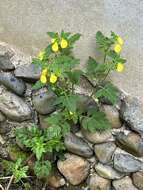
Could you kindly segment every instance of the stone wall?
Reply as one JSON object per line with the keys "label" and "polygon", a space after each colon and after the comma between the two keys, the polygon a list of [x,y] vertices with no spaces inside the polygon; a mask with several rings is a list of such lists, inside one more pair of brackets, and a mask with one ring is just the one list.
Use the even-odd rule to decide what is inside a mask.
{"label": "stone wall", "polygon": [[[79,189],[88,190],[86,189],[95,190],[143,190],[143,141],[142,137],[143,133],[143,105],[136,99],[122,93],[115,108],[103,101],[102,108],[110,122],[112,126],[112,130],[107,132],[99,133],[91,133],[84,130],[79,126],[71,126],[71,132],[65,137],[64,142],[67,149],[64,160],[58,160],[56,164],[57,166],[57,171],[47,178],[48,189],[74,190]],[[45,121],[46,116],[55,110],[53,103],[55,99],[55,94],[44,89],[36,90],[37,91],[32,90],[32,85],[40,77],[40,70],[36,67],[30,64],[30,60],[20,52],[17,51],[4,44],[1,44],[0,49],[0,114],[0,156],[1,158],[15,161],[19,151],[24,153],[23,147],[15,140],[15,136],[13,132],[15,128],[24,127],[30,127],[34,123],[38,125],[41,129],[48,127]],[[82,92],[82,96],[86,98],[89,92],[88,92],[87,87],[79,86],[78,91]],[[88,107],[86,99],[85,100],[84,105]],[[36,180],[33,189],[38,188],[36,185]],[[28,162],[30,166],[31,162]],[[15,147],[13,151],[13,146]]]}
{"label": "stone wall", "polygon": [[95,55],[95,34],[98,30],[102,30],[103,33],[108,34],[112,30],[123,37],[125,44],[123,50],[123,54],[128,60],[123,75],[115,74],[114,79],[115,83],[121,88],[132,94],[141,98],[142,99],[143,90],[142,86],[143,74],[143,67],[142,62],[143,56],[142,52],[143,46],[143,26],[143,1],[139,0],[87,0],[26,0],[22,1],[18,0],[0,0],[0,40],[18,46],[27,53],[31,55],[36,54],[38,50],[46,45],[48,39],[46,33],[48,31],[60,31],[63,29],[66,31],[79,32],[83,35],[77,46],[76,51],[77,56],[81,58],[81,62],[83,65],[90,55]]}

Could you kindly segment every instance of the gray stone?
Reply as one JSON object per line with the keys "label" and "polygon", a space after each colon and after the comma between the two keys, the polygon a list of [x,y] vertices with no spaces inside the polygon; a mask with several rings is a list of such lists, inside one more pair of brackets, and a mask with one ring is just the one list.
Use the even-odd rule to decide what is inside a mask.
{"label": "gray stone", "polygon": [[114,155],[114,168],[119,171],[121,172],[128,173],[135,172],[140,170],[143,169],[143,162],[140,162],[142,161],[136,159],[135,157],[128,154],[122,154],[124,153],[120,154],[118,153]]}
{"label": "gray stone", "polygon": [[108,143],[96,144],[94,147],[94,151],[96,156],[100,162],[104,164],[110,162],[112,160],[112,156],[116,148],[116,146],[114,142],[106,142]]}
{"label": "gray stone", "polygon": [[71,133],[70,133],[66,135],[64,141],[66,149],[71,152],[78,155],[89,158],[90,157],[93,155],[93,151],[92,150],[89,146],[83,139],[78,137],[75,135]]}
{"label": "gray stone", "polygon": [[62,161],[60,159],[57,163],[57,166],[62,175],[73,185],[77,185],[84,181],[87,177],[89,173],[90,165],[87,160],[83,159],[83,158],[76,155],[66,154],[65,157],[66,159]]}
{"label": "gray stone", "polygon": [[99,175],[104,178],[109,179],[113,179],[111,180],[115,179],[119,179],[123,177],[124,175],[121,173],[117,171],[112,167],[107,165],[104,165],[100,163],[99,162],[96,166],[95,164],[95,169],[98,174]]}
{"label": "gray stone", "polygon": [[22,121],[26,120],[31,119],[31,111],[28,105],[19,97],[18,96],[7,91],[0,93],[0,111],[6,115],[9,119],[16,121]]}
{"label": "gray stone", "polygon": [[137,98],[133,98],[128,96],[128,97],[125,98],[122,103],[120,112],[121,114],[121,116],[126,123],[127,121],[127,123],[131,129],[132,129],[137,132],[141,134],[143,134],[143,107],[140,102],[139,102]]}
{"label": "gray stone", "polygon": [[29,65],[24,65],[20,66],[15,69],[14,73],[16,77],[21,78],[27,81],[31,82],[36,81],[40,78],[41,70],[37,65],[31,64]]}
{"label": "gray stone", "polygon": [[111,188],[111,184],[110,180],[103,178],[95,173],[94,174],[90,176],[89,183],[89,189],[92,190],[110,190]]}
{"label": "gray stone", "polygon": [[2,72],[4,73],[0,73],[0,84],[4,85],[5,87],[18,95],[21,95],[19,96],[23,95],[26,89],[26,85],[25,84],[21,79],[17,79],[12,73],[6,73]]}
{"label": "gray stone", "polygon": [[112,184],[115,190],[138,190],[133,184],[131,178],[127,176],[123,178],[118,180],[113,181],[113,183]]}
{"label": "gray stone", "polygon": [[45,116],[47,115],[43,115],[39,114],[39,118],[40,126],[42,129],[45,129],[49,127],[49,125],[45,120],[48,116],[49,115]]}
{"label": "gray stone", "polygon": [[0,122],[2,122],[6,120],[6,119],[2,112],[0,112]]}
{"label": "gray stone", "polygon": [[92,143],[101,143],[109,141],[110,137],[111,139],[112,137],[111,131],[101,132],[103,133],[97,132],[92,133],[84,129],[82,129],[82,133],[85,138]]}
{"label": "gray stone", "polygon": [[10,57],[11,59],[12,53],[13,52],[8,51],[8,49],[4,46],[0,46],[0,70],[6,71],[13,70],[15,69],[14,65],[12,63]]}
{"label": "gray stone", "polygon": [[134,173],[132,177],[133,179],[133,183],[139,190],[143,190],[143,171],[138,172]]}
{"label": "gray stone", "polygon": [[135,156],[142,157],[143,155],[143,139],[137,134],[133,132],[132,132],[127,135],[126,135],[122,132],[120,132],[116,137],[116,142],[119,147],[132,154]]}
{"label": "gray stone", "polygon": [[107,105],[103,105],[102,108],[103,112],[105,113],[108,120],[109,120],[112,127],[113,128],[120,128],[122,125],[122,123],[121,123],[118,110],[113,106]]}
{"label": "gray stone", "polygon": [[33,101],[32,99],[35,108],[37,112],[39,112],[41,114],[45,115],[50,113],[54,111],[55,110],[55,106],[54,103],[56,99],[56,95],[51,91],[49,91],[46,89],[40,89],[37,93],[33,95]]}

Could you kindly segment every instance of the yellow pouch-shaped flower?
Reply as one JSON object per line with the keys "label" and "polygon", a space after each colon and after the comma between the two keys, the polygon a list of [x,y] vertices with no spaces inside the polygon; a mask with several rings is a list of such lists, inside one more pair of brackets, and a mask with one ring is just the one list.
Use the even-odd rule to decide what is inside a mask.
{"label": "yellow pouch-shaped flower", "polygon": [[57,80],[57,76],[56,75],[52,73],[50,77],[50,82],[54,84]]}
{"label": "yellow pouch-shaped flower", "polygon": [[43,73],[40,77],[40,79],[41,83],[46,84],[47,80],[47,79],[46,75],[43,75]]}
{"label": "yellow pouch-shaped flower", "polygon": [[42,60],[44,59],[45,51],[43,50],[44,51],[40,51],[38,55],[39,60],[43,61]]}
{"label": "yellow pouch-shaped flower", "polygon": [[52,46],[52,50],[53,52],[57,52],[59,50],[58,43],[56,41]]}
{"label": "yellow pouch-shaped flower", "polygon": [[121,44],[115,44],[114,49],[114,50],[116,53],[120,53],[121,49],[122,49],[120,45]]}
{"label": "yellow pouch-shaped flower", "polygon": [[121,45],[123,45],[124,42],[122,38],[120,36],[117,38],[117,42]]}
{"label": "yellow pouch-shaped flower", "polygon": [[118,72],[122,72],[124,68],[124,65],[122,63],[118,63],[117,66],[117,70]]}
{"label": "yellow pouch-shaped flower", "polygon": [[42,70],[42,75],[47,75],[48,71],[46,68]]}
{"label": "yellow pouch-shaped flower", "polygon": [[62,49],[67,48],[68,44],[67,39],[66,41],[63,37],[61,40],[60,46],[61,44],[61,48],[64,48]]}

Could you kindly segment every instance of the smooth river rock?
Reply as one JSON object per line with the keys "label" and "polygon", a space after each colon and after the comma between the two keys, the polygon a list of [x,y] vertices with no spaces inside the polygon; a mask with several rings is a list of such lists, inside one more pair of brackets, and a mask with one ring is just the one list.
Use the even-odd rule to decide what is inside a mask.
{"label": "smooth river rock", "polygon": [[33,94],[33,99],[32,97],[33,104],[37,112],[43,115],[49,114],[50,113],[54,111],[55,110],[55,106],[54,104],[56,99],[56,95],[51,91],[48,91],[48,90],[44,88],[45,89],[41,89],[37,92],[35,93],[37,94]]}
{"label": "smooth river rock", "polygon": [[111,161],[112,160],[112,156],[116,148],[116,146],[114,142],[108,142],[106,143],[96,144],[94,147],[94,151],[97,158],[101,163],[105,164]]}
{"label": "smooth river rock", "polygon": [[23,101],[23,99],[12,93],[7,91],[0,93],[0,111],[6,115],[9,119],[16,121],[22,121],[26,120],[31,119],[31,110],[29,106]]}
{"label": "smooth river rock", "polygon": [[131,178],[127,176],[123,178],[118,180],[113,181],[113,183],[112,184],[115,190],[138,190],[133,184]]}
{"label": "smooth river rock", "polygon": [[127,97],[123,100],[123,101],[121,105],[121,109],[120,111],[122,119],[126,122],[131,129],[141,134],[143,134],[143,105],[141,103],[137,98]]}
{"label": "smooth river rock", "polygon": [[94,174],[90,176],[89,183],[89,189],[92,190],[110,190],[111,188],[111,184],[110,180],[104,178],[100,176],[95,173]]}
{"label": "smooth river rock", "polygon": [[92,150],[87,143],[88,142],[86,142],[81,138],[80,138],[75,135],[71,133],[69,133],[65,136],[64,143],[66,148],[69,152],[85,157],[89,158],[90,157],[93,155],[93,151]]}
{"label": "smooth river rock", "polygon": [[115,179],[119,179],[123,177],[125,175],[115,170],[112,166],[104,165],[100,163],[99,162],[96,166],[95,164],[95,169],[98,174],[99,175],[104,178],[109,179],[113,179],[111,180]]}
{"label": "smooth river rock", "polygon": [[5,87],[13,92],[18,95],[22,96],[24,93],[26,89],[26,85],[25,84],[21,79],[17,79],[12,73],[6,73],[2,72],[4,73],[0,73],[0,84],[4,85]]}
{"label": "smooth river rock", "polygon": [[22,65],[16,68],[14,72],[15,76],[19,78],[21,78],[29,82],[33,82],[39,80],[41,72],[40,66],[39,68],[37,65],[31,64],[29,65]]}
{"label": "smooth river rock", "polygon": [[82,129],[82,133],[83,135],[89,142],[94,143],[96,144],[105,142],[110,141],[108,140],[112,138],[112,134],[111,131],[101,132],[103,133],[97,132],[92,133],[84,129]]}
{"label": "smooth river rock", "polygon": [[143,139],[137,134],[133,132],[132,132],[127,135],[126,135],[122,132],[120,132],[116,137],[116,143],[119,147],[132,154],[135,156],[139,157],[143,157]]}
{"label": "smooth river rock", "polygon": [[114,106],[108,105],[104,105],[102,106],[102,110],[106,115],[107,119],[109,120],[112,127],[113,128],[115,128],[116,129],[121,127],[122,126],[122,122],[120,120],[119,111]]}
{"label": "smooth river rock", "polygon": [[9,50],[5,47],[0,45],[0,70],[7,71],[14,70],[15,68],[16,67],[12,64],[11,60],[12,52],[8,51]]}
{"label": "smooth river rock", "polygon": [[120,172],[126,173],[130,173],[138,171],[142,169],[143,169],[143,162],[140,162],[142,161],[136,159],[135,157],[128,154],[124,154],[122,153],[120,154],[118,153],[114,155],[114,168]]}
{"label": "smooth river rock", "polygon": [[138,172],[134,173],[132,177],[133,179],[133,183],[139,190],[143,190],[143,171]]}
{"label": "smooth river rock", "polygon": [[62,161],[60,159],[57,163],[57,166],[62,175],[73,185],[77,185],[84,181],[87,177],[89,173],[90,165],[88,161],[83,158],[76,155],[66,154],[65,157],[66,159]]}

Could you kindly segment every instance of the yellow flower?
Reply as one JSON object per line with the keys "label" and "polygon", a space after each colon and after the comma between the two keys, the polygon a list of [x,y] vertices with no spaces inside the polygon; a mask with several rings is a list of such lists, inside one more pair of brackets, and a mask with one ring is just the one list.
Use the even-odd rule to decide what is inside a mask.
{"label": "yellow flower", "polygon": [[118,72],[122,72],[124,68],[124,65],[122,63],[118,63],[117,66],[117,70]]}
{"label": "yellow flower", "polygon": [[42,75],[47,75],[48,71],[46,67],[45,69],[42,70]]}
{"label": "yellow flower", "polygon": [[52,73],[50,77],[50,81],[51,83],[55,83],[57,80],[57,76],[56,75]]}
{"label": "yellow flower", "polygon": [[46,75],[43,75],[43,73],[40,77],[40,79],[41,83],[45,84],[47,81]]}
{"label": "yellow flower", "polygon": [[45,51],[43,50],[44,51],[40,51],[38,55],[38,58],[42,61],[44,59]]}
{"label": "yellow flower", "polygon": [[122,49],[120,45],[119,44],[115,44],[114,49],[114,50],[116,53],[120,53],[121,49]]}
{"label": "yellow flower", "polygon": [[51,43],[55,43],[56,41],[55,37],[54,39],[53,37],[51,40]]}
{"label": "yellow flower", "polygon": [[117,42],[121,45],[123,45],[124,42],[122,38],[120,36],[117,38]]}
{"label": "yellow flower", "polygon": [[60,46],[61,44],[61,48],[63,48],[63,49],[67,47],[68,45],[67,39],[66,41],[63,37],[61,40]]}
{"label": "yellow flower", "polygon": [[52,46],[52,50],[55,52],[57,52],[59,50],[58,43],[56,41]]}

